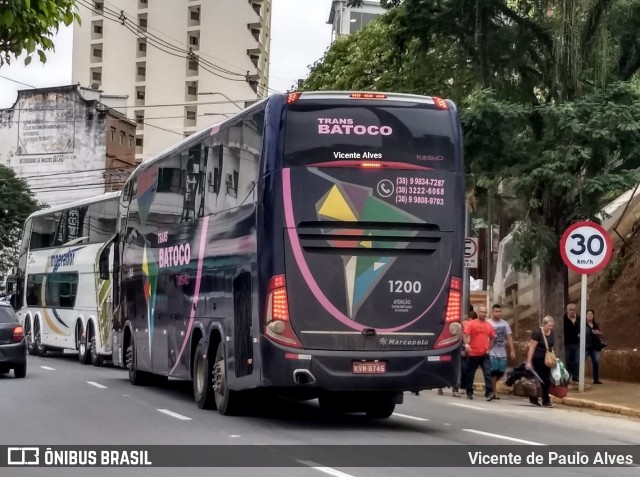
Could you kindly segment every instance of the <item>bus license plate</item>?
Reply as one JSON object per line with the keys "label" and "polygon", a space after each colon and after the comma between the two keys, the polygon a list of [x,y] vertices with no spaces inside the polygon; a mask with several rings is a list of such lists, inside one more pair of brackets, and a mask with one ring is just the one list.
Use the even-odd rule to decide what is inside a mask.
{"label": "bus license plate", "polygon": [[386,374],[386,362],[364,361],[359,362],[353,362],[353,366],[352,368],[354,374]]}

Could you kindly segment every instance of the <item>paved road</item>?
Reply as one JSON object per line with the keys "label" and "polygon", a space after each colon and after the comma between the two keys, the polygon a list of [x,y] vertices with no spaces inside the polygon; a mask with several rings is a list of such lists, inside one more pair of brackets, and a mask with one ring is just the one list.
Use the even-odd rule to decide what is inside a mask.
{"label": "paved road", "polygon": [[[420,396],[406,395],[404,404],[396,408],[397,413],[388,420],[371,420],[362,415],[329,415],[321,411],[316,401],[301,403],[282,400],[271,403],[249,416],[233,417],[220,416],[217,412],[199,410],[193,400],[190,383],[170,382],[164,387],[135,387],[129,384],[125,370],[80,365],[73,353],[61,357],[29,358],[28,379],[18,380],[0,375],[0,444],[4,445],[159,444],[302,444],[461,445],[543,445],[640,444],[640,420],[572,409],[544,409],[531,407],[526,400],[507,398],[488,403],[479,396],[472,401],[424,391]],[[53,476],[175,476],[218,475],[241,476],[259,472],[262,477],[314,476],[331,475],[342,477],[422,476],[431,472],[444,476],[474,475],[511,476],[514,471],[509,469],[316,468],[246,469],[134,469],[12,469],[0,469],[1,477]],[[581,477],[607,475],[613,471],[618,476],[640,476],[640,468],[597,469],[565,467],[545,470],[521,469],[517,473],[539,477],[540,472],[551,472],[555,475]]]}

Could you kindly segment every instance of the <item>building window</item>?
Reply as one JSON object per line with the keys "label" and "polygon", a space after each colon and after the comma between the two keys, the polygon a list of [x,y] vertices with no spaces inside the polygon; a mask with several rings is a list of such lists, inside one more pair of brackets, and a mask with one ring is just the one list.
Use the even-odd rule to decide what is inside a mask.
{"label": "building window", "polygon": [[195,121],[196,119],[196,111],[187,111],[186,114],[186,118],[189,120]]}
{"label": "building window", "polygon": [[92,80],[100,82],[101,80],[101,71],[92,71]]}
{"label": "building window", "polygon": [[143,17],[139,18],[139,24],[140,28],[145,29],[147,28],[147,19]]}
{"label": "building window", "polygon": [[138,51],[142,52],[146,52],[147,50],[147,45],[145,40],[141,41],[140,41],[138,45]]}
{"label": "building window", "polygon": [[126,135],[124,132],[120,132],[120,146],[124,146],[125,145]]}
{"label": "building window", "polygon": [[143,137],[136,137],[136,138],[135,142],[136,146],[141,147],[143,146]]}
{"label": "building window", "polygon": [[199,22],[200,20],[200,12],[197,10],[191,10],[190,15],[191,20],[194,21]]}
{"label": "building window", "polygon": [[193,71],[197,71],[198,69],[198,65],[197,61],[191,60],[190,60],[188,65],[189,69],[189,70]]}
{"label": "building window", "polygon": [[110,137],[111,141],[113,141],[115,140],[115,136],[116,130],[114,127],[111,127],[110,130]]}
{"label": "building window", "polygon": [[102,58],[102,49],[98,48],[93,48],[93,56],[98,58]]}
{"label": "building window", "polygon": [[144,78],[146,75],[146,67],[144,66],[138,66],[137,69],[137,75],[142,78]]}
{"label": "building window", "polygon": [[142,124],[144,121],[144,115],[142,114],[137,114],[136,117],[136,121],[138,124]]}
{"label": "building window", "polygon": [[133,148],[134,147],[134,143],[135,139],[134,137],[130,135],[129,138],[129,148]]}
{"label": "building window", "polygon": [[100,35],[102,35],[103,31],[103,29],[102,25],[98,24],[94,24],[93,26],[93,30],[95,34]]}
{"label": "building window", "polygon": [[189,44],[192,46],[198,46],[199,42],[199,38],[196,36],[191,36],[190,34],[189,40]]}
{"label": "building window", "polygon": [[193,83],[189,84],[188,82],[187,87],[187,94],[191,96],[197,96],[197,83]]}
{"label": "building window", "polygon": [[104,5],[102,1],[100,1],[96,0],[95,2],[94,0],[94,9],[99,12],[102,12],[104,7]]}

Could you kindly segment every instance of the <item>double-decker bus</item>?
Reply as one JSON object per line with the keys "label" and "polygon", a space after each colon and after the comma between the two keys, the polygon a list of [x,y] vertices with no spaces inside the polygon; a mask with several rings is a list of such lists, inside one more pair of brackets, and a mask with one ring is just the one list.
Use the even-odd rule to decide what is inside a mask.
{"label": "double-decker bus", "polygon": [[222,123],[195,134],[139,166],[123,190],[114,267],[114,363],[127,368],[133,385],[164,376],[192,380],[197,406],[231,414],[241,408],[248,390],[264,390],[299,399],[319,399],[321,406],[366,413],[372,417],[389,417],[405,392],[455,385],[459,378],[464,227],[464,186],[460,124],[456,108],[452,101],[415,95],[335,92],[304,92],[269,97]]}
{"label": "double-decker bus", "polygon": [[18,311],[19,320],[23,324],[30,354],[44,356],[50,351],[78,350],[80,363],[98,366],[111,357],[112,330],[111,313],[111,281],[108,275],[100,275],[100,259],[104,270],[109,271],[113,261],[110,244],[115,235],[120,192],[112,192],[98,197],[82,200],[35,212],[25,222],[18,267],[15,279],[14,305]]}

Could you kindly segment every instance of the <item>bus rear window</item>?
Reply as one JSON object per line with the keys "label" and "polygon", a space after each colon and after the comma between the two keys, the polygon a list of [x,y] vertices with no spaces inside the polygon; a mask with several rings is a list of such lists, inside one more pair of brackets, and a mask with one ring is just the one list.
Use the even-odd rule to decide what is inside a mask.
{"label": "bus rear window", "polygon": [[285,133],[284,160],[285,167],[306,166],[341,161],[364,161],[397,162],[443,170],[456,171],[453,123],[449,111],[435,109],[429,104],[388,103],[382,102],[378,105],[364,105],[358,102],[337,104],[317,101],[301,102],[288,105]]}

